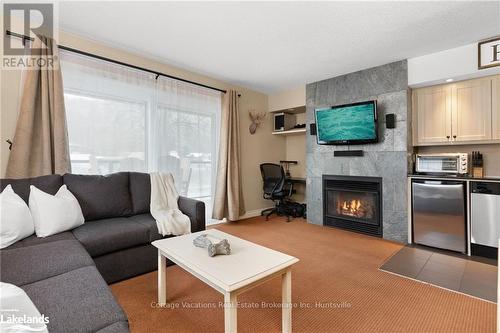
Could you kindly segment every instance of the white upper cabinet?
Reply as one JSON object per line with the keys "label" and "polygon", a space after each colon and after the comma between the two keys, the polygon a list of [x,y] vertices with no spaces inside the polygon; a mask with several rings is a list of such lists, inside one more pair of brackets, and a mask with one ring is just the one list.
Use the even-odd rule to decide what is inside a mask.
{"label": "white upper cabinet", "polygon": [[496,140],[500,140],[500,76],[496,76],[492,81],[492,138]]}
{"label": "white upper cabinet", "polygon": [[452,85],[452,141],[464,141],[487,140],[491,139],[491,129],[492,112],[491,103],[492,99],[491,88],[491,78],[471,80],[457,83]]}
{"label": "white upper cabinet", "polygon": [[451,91],[450,87],[444,86],[436,86],[415,90],[413,95],[414,103],[414,107],[417,111],[414,115],[414,122],[417,124],[415,132],[418,144],[438,143],[449,142],[451,135]]}
{"label": "white upper cabinet", "polygon": [[499,76],[495,76],[424,88],[415,89],[413,93],[413,103],[414,145],[428,145],[462,143],[489,143],[500,138],[500,111],[499,90],[500,83]]}

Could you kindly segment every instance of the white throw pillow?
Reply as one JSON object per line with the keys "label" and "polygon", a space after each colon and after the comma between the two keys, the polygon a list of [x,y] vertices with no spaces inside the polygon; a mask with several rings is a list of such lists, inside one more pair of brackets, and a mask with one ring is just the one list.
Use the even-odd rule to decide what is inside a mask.
{"label": "white throw pillow", "polygon": [[43,333],[44,332],[48,332],[47,328],[50,318],[40,313],[32,301],[24,290],[12,284],[0,282],[0,311],[2,319],[0,322],[0,332],[24,333],[33,332]]}
{"label": "white throw pillow", "polygon": [[33,217],[36,235],[39,237],[45,237],[75,228],[84,223],[84,217],[80,206],[74,195],[67,189],[66,185],[62,185],[55,195],[51,195],[38,189],[34,185],[30,185],[29,208]]}
{"label": "white throw pillow", "polygon": [[7,247],[18,241],[31,235],[34,233],[34,223],[29,208],[22,198],[13,191],[13,190],[10,184],[0,194],[0,249]]}

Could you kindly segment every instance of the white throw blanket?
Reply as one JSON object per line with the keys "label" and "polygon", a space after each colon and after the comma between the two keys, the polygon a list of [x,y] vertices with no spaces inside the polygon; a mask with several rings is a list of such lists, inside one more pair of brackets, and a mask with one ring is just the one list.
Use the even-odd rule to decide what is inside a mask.
{"label": "white throw blanket", "polygon": [[179,197],[178,193],[175,187],[174,180],[172,174],[156,173],[150,173],[151,185],[151,200],[150,209],[151,215],[155,218],[159,233],[164,236],[169,235],[178,235],[189,234],[191,231],[191,225],[189,217],[184,214],[179,210],[177,201]]}

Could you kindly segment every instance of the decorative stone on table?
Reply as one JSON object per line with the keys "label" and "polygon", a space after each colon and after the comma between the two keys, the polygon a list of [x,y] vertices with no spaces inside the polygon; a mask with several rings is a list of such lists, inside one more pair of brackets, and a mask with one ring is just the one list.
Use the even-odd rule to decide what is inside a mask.
{"label": "decorative stone on table", "polygon": [[198,247],[205,248],[207,248],[209,256],[212,257],[216,255],[222,254],[226,255],[231,253],[230,245],[226,238],[224,239],[219,242],[215,244],[214,245],[210,239],[208,239],[208,234],[202,234],[193,240],[193,244]]}

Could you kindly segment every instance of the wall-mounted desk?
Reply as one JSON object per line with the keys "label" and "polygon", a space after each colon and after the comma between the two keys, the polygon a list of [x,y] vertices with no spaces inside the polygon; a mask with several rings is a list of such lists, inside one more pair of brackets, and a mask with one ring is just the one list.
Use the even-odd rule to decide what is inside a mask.
{"label": "wall-mounted desk", "polygon": [[[292,184],[294,188],[292,194],[292,200],[298,202],[305,203],[305,196],[306,178],[296,177],[287,177],[286,180]],[[296,187],[300,187],[298,191]]]}
{"label": "wall-mounted desk", "polygon": [[[306,173],[306,138],[307,130],[304,126],[300,128],[293,128],[285,131],[273,132],[271,133],[275,136],[282,136],[285,142],[285,156],[281,155],[281,152],[276,154],[282,159],[296,162],[288,164],[291,175],[301,177],[305,177]],[[300,105],[293,106],[291,110],[289,107],[289,103],[274,103],[274,107],[270,109],[271,115],[277,112],[289,113],[294,115],[296,124],[306,124],[306,115],[305,98]],[[283,107],[279,107],[280,104]],[[283,166],[287,169],[285,165]]]}
{"label": "wall-mounted desk", "polygon": [[294,184],[306,184],[306,178],[296,177],[287,177],[286,180]]}

